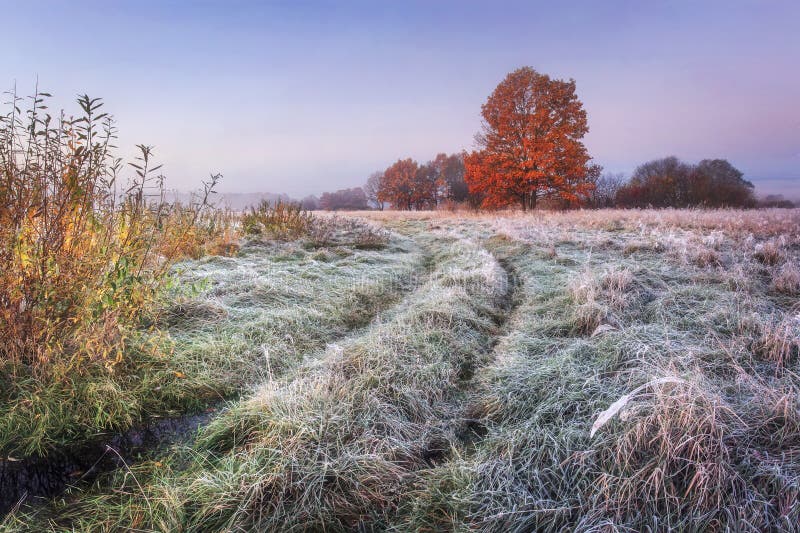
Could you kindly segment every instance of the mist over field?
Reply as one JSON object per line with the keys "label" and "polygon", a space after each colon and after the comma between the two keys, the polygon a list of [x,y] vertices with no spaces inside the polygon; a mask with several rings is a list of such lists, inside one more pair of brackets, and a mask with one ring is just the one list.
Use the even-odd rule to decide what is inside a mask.
{"label": "mist over field", "polygon": [[0,56],[4,91],[16,83],[20,94],[31,94],[36,82],[57,99],[52,108],[69,107],[76,93],[104,97],[118,120],[121,155],[132,158],[135,143],[154,144],[171,188],[189,192],[210,171],[226,175],[220,191],[285,193],[295,198],[361,185],[370,172],[384,168],[401,156],[425,161],[440,153],[471,149],[485,98],[507,73],[525,64],[559,79],[575,78],[591,124],[585,144],[607,172],[629,174],[642,162],[671,154],[689,161],[726,157],[766,194],[781,193],[798,200],[800,111],[796,103],[800,80],[796,66],[800,45],[796,24],[800,8],[795,1],[681,1],[658,4],[626,1],[555,3],[503,1],[499,6],[476,1],[406,2],[395,6],[361,0],[343,2],[252,2],[125,2],[109,7],[92,0],[69,3],[45,0],[36,8],[16,1],[7,6],[9,52]]}
{"label": "mist over field", "polygon": [[7,53],[0,56],[8,81],[0,113],[0,531],[278,532],[800,531],[800,105],[798,6],[795,2],[546,3],[542,2],[150,2],[102,4],[88,1],[10,5],[4,10]]}

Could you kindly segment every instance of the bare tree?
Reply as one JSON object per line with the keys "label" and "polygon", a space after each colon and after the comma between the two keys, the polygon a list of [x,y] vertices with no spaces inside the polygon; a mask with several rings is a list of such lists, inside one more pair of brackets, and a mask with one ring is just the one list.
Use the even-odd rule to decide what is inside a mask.
{"label": "bare tree", "polygon": [[587,195],[586,206],[590,208],[606,208],[615,206],[617,193],[625,183],[624,174],[620,173],[602,173],[593,180],[594,187]]}
{"label": "bare tree", "polygon": [[379,199],[379,194],[381,190],[384,174],[382,171],[378,171],[371,174],[363,188],[364,193],[365,193],[370,207],[373,207],[383,211],[385,203]]}

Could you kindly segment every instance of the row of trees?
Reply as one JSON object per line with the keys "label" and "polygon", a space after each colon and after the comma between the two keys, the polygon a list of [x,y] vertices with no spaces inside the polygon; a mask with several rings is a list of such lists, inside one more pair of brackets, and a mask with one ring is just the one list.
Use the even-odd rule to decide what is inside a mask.
{"label": "row of trees", "polygon": [[319,200],[319,208],[326,210],[363,210],[368,208],[368,204],[367,197],[364,191],[360,186],[355,188],[341,189],[334,192],[327,192],[323,193]]}
{"label": "row of trees", "polygon": [[410,158],[399,160],[383,171],[372,173],[365,187],[367,198],[373,206],[382,210],[387,203],[398,209],[433,209],[445,202],[465,202],[469,197],[469,191],[464,179],[464,164],[462,155],[440,153],[434,159],[422,164]]}
{"label": "row of trees", "polygon": [[591,191],[587,195],[583,205],[592,208],[617,207],[630,208],[657,207],[752,207],[764,204],[756,200],[752,183],[744,179],[742,173],[725,159],[705,159],[696,164],[686,163],[673,156],[646,162],[638,167],[627,181],[621,174],[602,174],[593,182]]}
{"label": "row of trees", "polygon": [[629,182],[621,186],[616,193],[616,205],[623,207],[683,207],[696,206],[719,207],[751,207],[756,205],[753,183],[743,179],[743,174],[726,160],[720,159],[705,159],[696,164],[688,164],[675,157],[668,157],[643,164],[636,169]]}
{"label": "row of trees", "polygon": [[[744,179],[742,172],[725,159],[705,159],[696,164],[687,163],[671,156],[641,164],[628,180],[621,174],[600,173],[600,167],[592,166],[587,174],[569,194],[528,194],[516,193],[520,204],[527,203],[523,208],[534,208],[538,198],[543,198],[547,207],[554,208],[585,207],[598,208],[689,207],[693,206],[716,207],[791,207],[793,202],[774,196],[757,201],[753,184]],[[463,154],[441,155],[421,166],[411,159],[400,160],[383,172],[374,173],[365,185],[366,197],[371,207],[383,209],[388,202],[394,209],[422,209],[435,208],[449,201],[474,207],[513,205],[507,196],[486,194],[492,189],[468,186]]]}
{"label": "row of trees", "polygon": [[576,81],[555,80],[528,67],[524,67],[509,74],[496,88],[482,107],[482,130],[476,137],[477,150],[460,154],[440,154],[423,165],[411,159],[401,159],[382,172],[374,172],[361,192],[364,196],[350,202],[337,198],[350,190],[324,194],[319,206],[327,209],[352,208],[367,202],[373,207],[383,209],[387,204],[396,209],[435,209],[445,202],[469,203],[473,207],[498,208],[516,205],[524,210],[536,208],[543,200],[551,207],[623,207],[756,206],[753,184],[743,178],[743,174],[726,160],[708,159],[691,165],[671,156],[640,165],[627,183],[620,175],[602,174],[602,168],[593,162],[583,142],[588,130],[587,114],[576,94]]}
{"label": "row of trees", "polygon": [[[595,166],[581,185],[583,191],[570,198],[561,195],[525,196],[529,208],[535,207],[537,198],[543,198],[546,206],[552,208],[567,208],[575,206],[593,208],[696,207],[792,207],[794,203],[778,196],[769,196],[759,201],[755,197],[753,184],[743,178],[743,174],[725,159],[705,159],[694,165],[671,156],[641,164],[628,180],[621,174],[602,173]],[[497,195],[486,202],[487,197],[480,188],[470,188],[466,180],[465,154],[439,154],[433,160],[421,165],[411,159],[399,160],[384,171],[373,173],[363,188],[344,189],[331,193],[324,193],[321,198],[307,197],[302,202],[307,209],[354,210],[373,208],[382,210],[388,205],[395,209],[434,209],[443,205],[460,204],[475,208],[497,202]],[[511,202],[498,202],[505,206]]]}

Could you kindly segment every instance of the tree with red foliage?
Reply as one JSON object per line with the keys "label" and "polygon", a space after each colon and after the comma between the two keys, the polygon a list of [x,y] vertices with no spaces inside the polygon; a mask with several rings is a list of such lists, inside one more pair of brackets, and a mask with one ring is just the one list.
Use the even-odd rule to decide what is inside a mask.
{"label": "tree with red foliage", "polygon": [[378,197],[379,201],[391,203],[393,208],[410,210],[419,205],[423,195],[417,182],[419,166],[412,158],[398,161],[385,170]]}
{"label": "tree with red foliage", "polygon": [[555,80],[528,67],[524,67],[509,74],[497,87],[482,107],[483,131],[476,138],[480,150],[470,153],[465,159],[466,174],[465,178],[471,193],[482,195],[484,207],[500,207],[517,203],[525,210],[534,208],[538,199],[545,196],[554,196],[567,204],[576,204],[592,187],[590,176],[600,168],[589,164],[590,158],[582,140],[588,130],[587,115],[575,93],[575,81]]}

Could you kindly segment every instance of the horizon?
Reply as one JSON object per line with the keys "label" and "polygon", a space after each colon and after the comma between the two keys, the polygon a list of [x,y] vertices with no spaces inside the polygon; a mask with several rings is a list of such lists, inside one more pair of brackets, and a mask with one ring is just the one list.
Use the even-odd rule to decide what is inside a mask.
{"label": "horizon", "polygon": [[[642,5],[632,2],[538,7],[516,2],[504,2],[501,9],[476,4],[415,2],[389,6],[355,2],[342,6],[329,2],[273,3],[266,5],[243,1],[224,4],[209,2],[191,4],[150,2],[107,8],[99,2],[9,6],[11,53],[0,60],[8,90],[15,83],[21,97],[32,93],[37,79],[41,90],[55,94],[51,107],[75,111],[74,94],[104,98],[106,109],[118,119],[120,155],[129,160],[136,143],[152,144],[172,190],[193,190],[212,172],[223,173],[221,193],[282,193],[296,198],[364,184],[370,173],[408,156],[424,162],[440,152],[468,151],[480,126],[480,106],[508,72],[526,64],[555,78],[574,78],[591,127],[585,141],[591,155],[608,172],[629,174],[642,162],[672,154],[692,163],[705,158],[727,158],[753,182],[759,195],[776,194],[800,199],[800,107],[793,101],[800,92],[800,34],[793,28],[800,17],[800,5],[792,2],[710,2],[698,7],[688,2]],[[69,35],[65,46],[63,28],[92,27],[90,34]]]}

